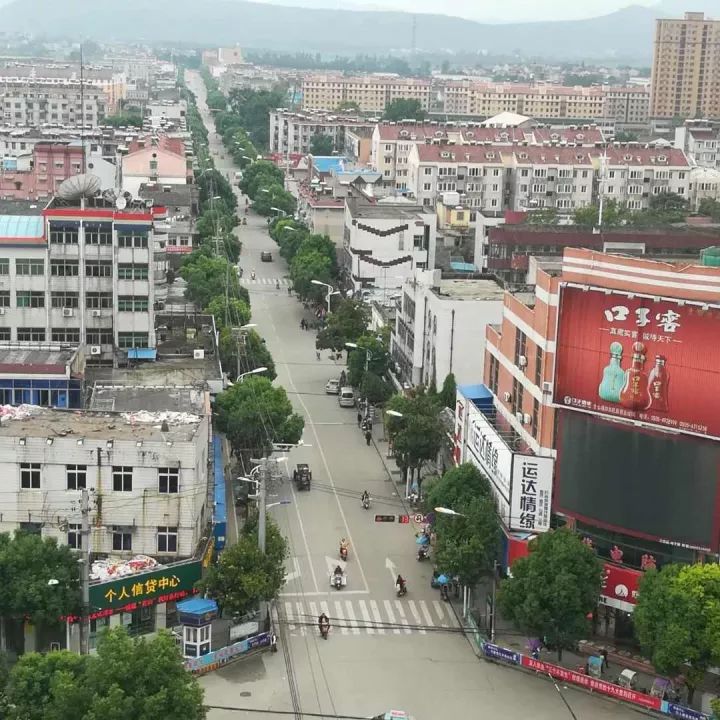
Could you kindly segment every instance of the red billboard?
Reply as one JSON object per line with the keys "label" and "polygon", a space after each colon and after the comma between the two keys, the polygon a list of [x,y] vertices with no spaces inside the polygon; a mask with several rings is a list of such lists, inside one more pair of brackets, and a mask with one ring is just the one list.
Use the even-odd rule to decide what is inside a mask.
{"label": "red billboard", "polygon": [[554,399],[556,404],[573,409],[637,421],[675,431],[720,438],[720,312],[718,308],[663,298],[641,297],[594,288],[586,289],[566,285],[561,292],[557,338]]}
{"label": "red billboard", "polygon": [[605,562],[603,569],[603,577],[601,595],[602,601],[607,605],[618,608],[627,612],[633,612],[639,595],[639,586],[643,573],[637,570]]}

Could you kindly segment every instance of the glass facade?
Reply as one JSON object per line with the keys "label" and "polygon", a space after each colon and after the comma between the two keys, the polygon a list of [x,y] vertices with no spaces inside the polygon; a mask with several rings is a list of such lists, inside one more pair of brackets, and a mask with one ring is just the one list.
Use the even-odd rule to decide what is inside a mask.
{"label": "glass facade", "polygon": [[70,408],[82,408],[82,381],[75,379],[60,379],[56,380],[29,378],[6,378],[0,380],[0,405],[12,405],[31,404],[47,407]]}

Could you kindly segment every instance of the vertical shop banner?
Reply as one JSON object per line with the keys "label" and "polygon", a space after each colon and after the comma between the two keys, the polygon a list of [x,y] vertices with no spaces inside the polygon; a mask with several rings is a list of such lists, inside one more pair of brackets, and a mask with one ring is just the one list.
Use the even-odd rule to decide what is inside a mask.
{"label": "vertical shop banner", "polygon": [[564,286],[561,291],[557,340],[554,402],[567,408],[633,420],[670,430],[701,436],[720,438],[720,335],[720,308],[662,298],[642,297],[596,289]]}
{"label": "vertical shop banner", "polygon": [[522,530],[536,532],[546,532],[550,527],[553,470],[554,462],[552,458],[547,457],[523,455],[515,453],[513,458],[512,475],[511,506],[510,528],[514,530]]}
{"label": "vertical shop banner", "polygon": [[458,392],[456,398],[455,427],[453,450],[453,459],[456,465],[460,465],[463,461],[463,455],[465,420],[465,411],[466,399]]}
{"label": "vertical shop banner", "polygon": [[609,563],[604,563],[601,595],[601,599],[604,604],[628,612],[633,612],[638,600],[640,579],[644,576],[642,572],[634,569],[623,567]]}

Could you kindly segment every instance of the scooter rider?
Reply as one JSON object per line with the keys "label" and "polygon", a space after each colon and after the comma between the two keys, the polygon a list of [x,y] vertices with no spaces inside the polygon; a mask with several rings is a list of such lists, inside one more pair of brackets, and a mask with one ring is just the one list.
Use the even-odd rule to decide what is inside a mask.
{"label": "scooter rider", "polygon": [[361,497],[361,502],[364,508],[365,507],[369,507],[370,502],[370,498],[369,494],[367,490],[364,490]]}
{"label": "scooter rider", "polygon": [[330,627],[329,619],[327,615],[323,612],[318,619],[318,624],[321,636],[326,638]]}
{"label": "scooter rider", "polygon": [[404,578],[399,574],[398,575],[396,581],[396,587],[398,594],[404,594],[406,590],[406,582]]}
{"label": "scooter rider", "polygon": [[334,576],[341,576],[343,575],[343,571],[340,565],[337,565],[334,571]]}
{"label": "scooter rider", "polygon": [[339,550],[341,558],[346,559],[348,554],[349,545],[348,541],[343,537],[340,542]]}

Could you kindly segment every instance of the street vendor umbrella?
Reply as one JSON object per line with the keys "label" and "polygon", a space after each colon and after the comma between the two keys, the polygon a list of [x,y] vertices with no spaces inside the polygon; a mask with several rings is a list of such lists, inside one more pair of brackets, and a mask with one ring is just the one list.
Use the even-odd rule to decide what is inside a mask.
{"label": "street vendor umbrella", "polygon": [[445,574],[441,574],[436,578],[437,582],[441,585],[444,585],[449,583],[449,579]]}

